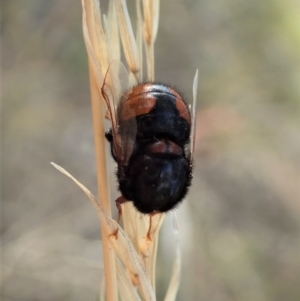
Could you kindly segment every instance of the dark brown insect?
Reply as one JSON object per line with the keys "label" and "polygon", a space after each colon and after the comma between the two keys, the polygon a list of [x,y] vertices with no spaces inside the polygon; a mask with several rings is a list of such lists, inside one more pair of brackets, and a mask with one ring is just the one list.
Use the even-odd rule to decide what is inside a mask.
{"label": "dark brown insect", "polygon": [[[151,216],[157,213],[166,212],[178,206],[185,196],[191,183],[192,177],[192,165],[194,142],[194,126],[195,118],[191,114],[189,106],[178,92],[167,85],[156,83],[143,83],[135,86],[124,93],[118,100],[118,105],[112,105],[108,107],[112,122],[112,128],[106,132],[106,137],[111,147],[111,153],[117,164],[117,177],[119,184],[119,189],[122,195],[116,202],[121,215],[121,203],[131,200],[138,211]],[[108,98],[114,93],[103,86],[102,93],[107,103],[112,103]]]}

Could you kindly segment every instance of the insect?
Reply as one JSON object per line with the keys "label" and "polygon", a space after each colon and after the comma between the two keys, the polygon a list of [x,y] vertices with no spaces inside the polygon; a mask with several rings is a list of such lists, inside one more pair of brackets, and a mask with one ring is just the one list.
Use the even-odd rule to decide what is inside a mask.
{"label": "insect", "polygon": [[[117,177],[119,184],[119,189],[122,195],[116,201],[120,218],[121,210],[121,204],[127,201],[132,201],[136,209],[142,213],[152,215],[168,211],[178,206],[185,196],[191,183],[192,173],[194,142],[195,104],[191,112],[189,106],[178,92],[167,85],[156,83],[144,83],[133,86],[119,97],[118,104],[114,104],[117,96],[113,96],[113,91],[102,86],[102,94],[108,106],[109,115],[112,122],[112,128],[106,132],[106,138],[110,144],[111,154],[117,164]],[[114,99],[112,103],[110,97]]]}

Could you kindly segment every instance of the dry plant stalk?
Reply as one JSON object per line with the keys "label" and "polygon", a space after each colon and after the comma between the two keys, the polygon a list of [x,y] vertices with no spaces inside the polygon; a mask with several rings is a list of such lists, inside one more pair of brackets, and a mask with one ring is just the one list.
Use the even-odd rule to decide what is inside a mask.
{"label": "dry plant stalk", "polygon": [[[101,15],[99,0],[82,0],[83,18],[83,33],[88,55],[95,145],[96,156],[99,203],[91,192],[64,169],[53,163],[54,167],[72,179],[86,194],[92,202],[97,212],[101,225],[106,294],[106,300],[110,301],[124,300],[132,301],[137,300],[156,300],[155,293],[155,267],[158,239],[158,234],[164,218],[164,214],[156,214],[152,219],[151,235],[152,240],[147,239],[146,235],[149,227],[149,216],[142,214],[135,209],[130,201],[122,205],[124,231],[116,221],[111,218],[111,213],[109,189],[107,177],[104,128],[104,104],[114,107],[114,103],[106,103],[101,93],[101,89],[105,80],[111,88],[111,92],[115,95],[121,95],[124,79],[120,77],[120,73],[123,69],[120,57],[120,38],[128,69],[126,76],[127,85],[131,86],[142,80],[142,47],[143,41],[146,54],[147,80],[154,81],[154,44],[157,33],[159,17],[159,0],[144,0],[141,5],[140,0],[136,0],[137,18],[137,27],[136,38],[134,35],[125,0],[115,0],[109,1],[108,15]],[[180,252],[177,233],[177,226],[174,226],[175,239],[177,243],[176,254],[171,281],[164,301],[175,301],[180,279]],[[197,78],[197,73],[194,82],[194,98],[196,98]],[[112,235],[118,228],[118,236]],[[110,114],[111,121],[116,117]],[[110,67],[112,63],[116,68]]]}

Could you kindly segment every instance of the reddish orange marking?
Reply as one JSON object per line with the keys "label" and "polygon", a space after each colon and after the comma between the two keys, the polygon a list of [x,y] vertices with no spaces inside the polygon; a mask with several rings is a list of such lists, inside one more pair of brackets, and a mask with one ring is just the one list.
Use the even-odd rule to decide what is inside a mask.
{"label": "reddish orange marking", "polygon": [[191,118],[189,109],[187,105],[183,100],[181,97],[174,89],[170,88],[169,87],[170,92],[176,97],[175,102],[176,107],[179,112],[180,116],[184,119],[190,124],[191,122]]}
{"label": "reddish orange marking", "polygon": [[126,95],[124,100],[121,106],[121,120],[123,120],[124,121],[137,116],[147,114],[153,109],[156,103],[156,98],[152,96],[151,97],[151,93],[149,93],[148,89],[151,85],[141,85],[136,87],[135,87]]}
{"label": "reddish orange marking", "polygon": [[154,143],[149,145],[146,150],[154,154],[156,153],[157,154],[162,153],[166,154],[170,153],[178,156],[182,155],[182,149],[175,143],[169,140],[163,139],[164,140],[160,140]]}
{"label": "reddish orange marking", "polygon": [[187,106],[182,100],[180,97],[180,99],[176,98],[175,105],[176,103],[176,107],[179,112],[180,116],[188,122],[189,125],[191,123],[191,119],[190,112]]}

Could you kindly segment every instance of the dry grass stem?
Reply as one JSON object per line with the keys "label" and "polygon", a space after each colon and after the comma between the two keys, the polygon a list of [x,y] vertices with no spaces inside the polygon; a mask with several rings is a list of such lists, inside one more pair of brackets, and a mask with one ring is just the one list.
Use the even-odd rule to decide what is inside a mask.
{"label": "dry grass stem", "polygon": [[[90,81],[92,105],[93,123],[94,131],[95,151],[96,155],[97,177],[98,191],[100,202],[107,214],[111,215],[110,199],[107,173],[104,135],[105,133],[103,115],[104,117],[102,100],[98,93],[97,84],[95,81],[94,73],[92,68],[90,68]],[[115,262],[115,255],[109,243],[107,235],[103,230],[103,224],[101,224],[103,257],[104,259],[104,268],[106,287],[108,301],[113,301],[118,300],[117,293],[117,286]]]}
{"label": "dry grass stem", "polygon": [[[107,173],[105,141],[104,134],[105,134],[104,123],[103,103],[101,95],[99,92],[99,83],[103,78],[103,73],[100,71],[108,67],[108,51],[105,34],[101,25],[100,11],[100,7],[96,1],[86,1],[82,0],[83,16],[83,27],[84,35],[89,55],[89,64],[90,82],[93,122],[96,161],[98,192],[101,205],[109,216],[111,215],[110,199]],[[102,243],[104,266],[106,294],[108,301],[118,301],[117,283],[115,261],[115,255],[111,246],[107,235],[104,231],[103,221],[101,220]]]}
{"label": "dry grass stem", "polygon": [[191,116],[193,116],[192,124],[191,129],[191,136],[193,140],[191,142],[191,149],[192,153],[194,153],[195,141],[196,120],[196,108],[197,100],[198,82],[198,69],[197,69],[194,77],[192,89],[193,97],[193,101],[191,109],[190,107],[191,112]]}

